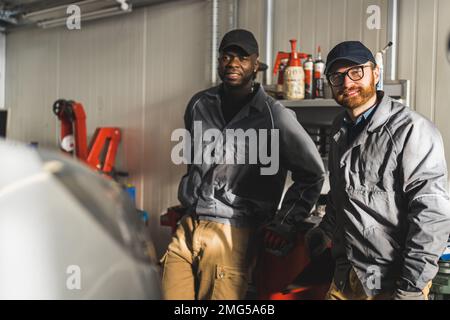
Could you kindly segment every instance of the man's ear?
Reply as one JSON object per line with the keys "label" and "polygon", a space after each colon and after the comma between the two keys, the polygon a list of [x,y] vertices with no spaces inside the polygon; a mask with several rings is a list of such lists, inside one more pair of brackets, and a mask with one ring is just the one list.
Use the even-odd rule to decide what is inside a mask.
{"label": "man's ear", "polygon": [[374,82],[376,85],[380,80],[380,69],[378,65],[377,64],[373,70]]}
{"label": "man's ear", "polygon": [[258,71],[260,64],[259,58],[257,58],[254,65],[254,73],[256,73]]}

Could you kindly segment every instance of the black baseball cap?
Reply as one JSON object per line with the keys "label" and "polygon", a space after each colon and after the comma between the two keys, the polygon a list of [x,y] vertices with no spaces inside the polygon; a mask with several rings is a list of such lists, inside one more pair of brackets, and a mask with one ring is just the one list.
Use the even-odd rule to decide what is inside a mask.
{"label": "black baseball cap", "polygon": [[235,46],[239,47],[245,51],[248,55],[255,54],[259,55],[259,51],[258,44],[254,36],[250,31],[242,29],[236,29],[231,31],[230,31],[224,35],[220,44],[219,48],[219,52],[224,51],[227,47]]}
{"label": "black baseball cap", "polygon": [[371,51],[359,41],[346,41],[340,43],[333,48],[329,53],[327,57],[326,63],[325,74],[327,74],[334,63],[338,61],[345,60],[353,62],[357,64],[363,64],[369,61],[373,62],[376,66],[376,63],[374,57]]}

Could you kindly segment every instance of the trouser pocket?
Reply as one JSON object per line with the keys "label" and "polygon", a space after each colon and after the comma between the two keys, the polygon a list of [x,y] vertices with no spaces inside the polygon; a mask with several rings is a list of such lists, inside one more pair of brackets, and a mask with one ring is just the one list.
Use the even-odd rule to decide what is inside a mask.
{"label": "trouser pocket", "polygon": [[165,263],[167,256],[168,252],[167,254],[167,251],[166,251],[159,261],[160,266],[161,266],[163,267]]}
{"label": "trouser pocket", "polygon": [[430,290],[432,286],[432,282],[431,281],[427,283],[427,284],[422,291],[425,300],[429,300],[429,296]]}
{"label": "trouser pocket", "polygon": [[194,285],[195,281],[192,270],[192,264],[170,251],[167,251],[162,260],[162,290],[164,298],[170,300],[195,300],[195,287]]}
{"label": "trouser pocket", "polygon": [[216,269],[214,283],[214,287],[212,297],[212,299],[227,300],[237,300],[244,299],[247,291],[248,285],[248,277],[247,270],[244,268],[223,266],[224,265],[216,265]]}

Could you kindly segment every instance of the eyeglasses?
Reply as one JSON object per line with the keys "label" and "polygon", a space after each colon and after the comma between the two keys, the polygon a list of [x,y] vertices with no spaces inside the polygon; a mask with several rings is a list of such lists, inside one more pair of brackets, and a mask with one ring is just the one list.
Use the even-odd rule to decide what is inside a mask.
{"label": "eyeglasses", "polygon": [[360,66],[355,66],[348,69],[347,71],[343,72],[335,72],[327,75],[327,78],[331,85],[337,87],[337,86],[341,86],[344,82],[345,76],[348,76],[352,81],[356,81],[361,80],[364,76],[364,68],[366,67],[370,67],[370,65],[358,65]]}
{"label": "eyeglasses", "polygon": [[240,55],[234,55],[227,53],[221,53],[219,57],[219,61],[222,63],[226,63],[227,64],[229,63],[236,58],[240,64],[250,61],[250,56]]}

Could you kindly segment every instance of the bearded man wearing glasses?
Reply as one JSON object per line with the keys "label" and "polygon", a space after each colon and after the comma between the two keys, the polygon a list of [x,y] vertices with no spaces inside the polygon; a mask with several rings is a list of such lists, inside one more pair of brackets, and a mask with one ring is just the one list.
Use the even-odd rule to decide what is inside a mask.
{"label": "bearded man wearing glasses", "polygon": [[371,51],[358,41],[347,41],[339,44],[331,50],[327,58],[325,73],[332,90],[335,101],[346,109],[335,120],[331,129],[329,163],[330,189],[324,218],[319,226],[306,234],[306,244],[312,258],[319,256],[330,242],[336,263],[333,281],[326,299],[395,299],[422,300],[427,299],[431,282],[438,270],[438,260],[444,250],[450,231],[450,205],[448,193],[447,171],[442,138],[434,124],[408,107],[376,90],[380,74]]}

